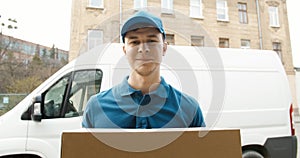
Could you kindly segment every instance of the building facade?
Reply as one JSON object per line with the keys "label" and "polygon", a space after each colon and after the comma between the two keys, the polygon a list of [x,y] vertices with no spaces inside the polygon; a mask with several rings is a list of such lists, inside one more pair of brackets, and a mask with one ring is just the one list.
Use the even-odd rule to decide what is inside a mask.
{"label": "building facade", "polygon": [[[5,51],[13,53],[13,54],[16,59],[25,63],[27,63],[32,60],[32,59],[34,55],[38,55],[39,57],[48,58],[59,61],[68,61],[69,56],[69,52],[61,49],[56,48],[52,48],[34,43],[16,38],[2,34],[0,34],[0,46],[1,48],[0,59],[8,57],[7,56],[7,54],[1,53]],[[54,49],[53,51],[51,50]]]}
{"label": "building facade", "polygon": [[[291,87],[295,87],[295,74],[293,65],[291,47],[286,0],[82,0],[84,1],[73,0],[72,8],[71,27],[71,34],[69,56],[69,60],[73,59],[83,52],[88,50],[99,44],[113,42],[120,42],[120,29],[127,18],[139,10],[144,9],[162,18],[163,23],[167,34],[167,42],[171,45],[190,45],[210,47],[246,48],[256,49],[273,50],[277,52],[288,75]],[[291,88],[294,98],[296,98],[295,88]]]}
{"label": "building facade", "polygon": [[300,94],[299,96],[300,92],[300,67],[295,67],[294,70],[295,68],[295,72],[296,88],[296,95],[297,93],[296,97],[298,105],[296,110],[295,111],[297,116],[298,113],[298,119],[297,119],[300,124],[299,120],[300,122],[300,116],[299,111],[300,113],[299,109],[300,105],[299,106],[300,102]]}
{"label": "building facade", "polygon": [[72,17],[70,51],[70,60],[74,59],[80,51],[91,49],[93,45],[110,42],[119,42],[120,28],[126,19],[137,11],[142,9],[146,9],[162,18],[167,34],[167,40],[169,44],[182,45],[191,45],[221,47],[258,49],[275,50],[281,59],[286,71],[290,75],[294,75],[289,31],[287,13],[286,0],[212,0],[191,0],[187,1],[175,0],[92,0],[78,1],[74,0],[72,8]]}

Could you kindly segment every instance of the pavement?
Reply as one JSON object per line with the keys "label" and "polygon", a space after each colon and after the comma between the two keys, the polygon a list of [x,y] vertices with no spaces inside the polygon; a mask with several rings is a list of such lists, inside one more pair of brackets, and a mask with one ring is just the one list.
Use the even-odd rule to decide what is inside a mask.
{"label": "pavement", "polygon": [[297,158],[300,158],[300,123],[296,123],[296,131],[297,141],[298,149],[297,154]]}
{"label": "pavement", "polygon": [[294,117],[295,133],[297,137],[298,150],[297,153],[297,158],[300,158],[300,116],[299,115]]}

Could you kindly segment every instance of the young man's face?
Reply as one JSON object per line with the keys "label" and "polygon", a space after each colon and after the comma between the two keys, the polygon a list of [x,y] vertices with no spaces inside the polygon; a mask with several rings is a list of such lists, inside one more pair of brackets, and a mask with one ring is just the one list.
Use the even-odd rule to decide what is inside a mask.
{"label": "young man's face", "polygon": [[146,76],[151,74],[159,69],[160,64],[162,60],[162,56],[166,54],[167,45],[164,41],[161,33],[155,28],[151,27],[146,27],[148,28],[143,28],[127,32],[125,38],[125,44],[123,48],[123,50],[133,71],[137,72],[139,75]]}

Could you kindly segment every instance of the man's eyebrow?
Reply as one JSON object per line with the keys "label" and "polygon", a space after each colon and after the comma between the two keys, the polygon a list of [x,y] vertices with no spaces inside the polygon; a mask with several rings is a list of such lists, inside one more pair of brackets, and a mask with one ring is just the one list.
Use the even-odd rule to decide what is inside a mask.
{"label": "man's eyebrow", "polygon": [[147,37],[152,37],[150,38],[154,37],[158,37],[157,36],[156,34],[149,34],[151,35],[147,35]]}
{"label": "man's eyebrow", "polygon": [[[134,35],[131,35],[126,38],[130,39],[138,39],[138,36]],[[150,34],[148,35],[147,36],[147,37],[152,38],[156,38],[158,36],[155,34]]]}
{"label": "man's eyebrow", "polygon": [[129,36],[126,38],[131,39],[138,39],[138,37],[133,35]]}

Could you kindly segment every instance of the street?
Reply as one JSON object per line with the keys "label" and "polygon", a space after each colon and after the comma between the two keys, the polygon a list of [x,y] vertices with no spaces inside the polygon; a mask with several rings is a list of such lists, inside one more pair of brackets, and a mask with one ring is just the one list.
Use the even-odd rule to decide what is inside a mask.
{"label": "street", "polygon": [[297,158],[300,158],[300,153],[299,155],[300,151],[299,147],[300,143],[300,121],[297,121],[295,124],[295,130],[297,138],[298,150],[297,154]]}

